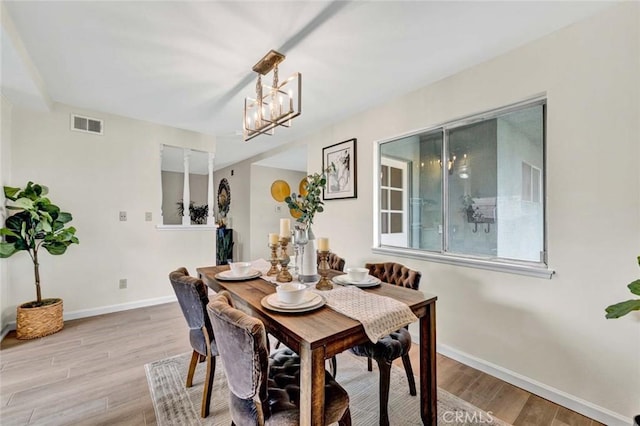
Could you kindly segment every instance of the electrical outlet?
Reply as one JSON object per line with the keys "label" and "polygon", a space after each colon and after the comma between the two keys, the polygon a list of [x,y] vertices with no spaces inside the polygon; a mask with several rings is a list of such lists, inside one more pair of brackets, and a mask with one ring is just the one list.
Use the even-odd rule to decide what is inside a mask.
{"label": "electrical outlet", "polygon": [[145,221],[152,221],[152,212],[145,212]]}
{"label": "electrical outlet", "polygon": [[126,211],[120,211],[119,214],[119,220],[122,221],[127,221],[127,215]]}
{"label": "electrical outlet", "polygon": [[281,207],[280,205],[276,205],[275,210],[276,213],[280,213],[281,211]]}
{"label": "electrical outlet", "polygon": [[127,279],[120,279],[119,282],[119,289],[126,289],[127,287]]}

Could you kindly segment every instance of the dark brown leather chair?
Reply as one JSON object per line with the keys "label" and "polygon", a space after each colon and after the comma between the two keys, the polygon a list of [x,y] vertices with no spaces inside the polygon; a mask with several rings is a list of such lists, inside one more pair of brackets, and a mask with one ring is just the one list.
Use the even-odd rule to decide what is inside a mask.
{"label": "dark brown leather chair", "polygon": [[[344,271],[345,264],[345,260],[334,253],[330,252],[327,259],[330,269],[338,271]],[[320,262],[320,258],[318,253],[317,260],[317,261],[318,266]]]}
{"label": "dark brown leather chair", "polygon": [[[224,290],[213,297],[207,308],[215,332],[218,338],[218,345],[226,374],[229,388],[229,406],[233,424],[240,426],[251,425],[259,425],[298,426],[300,422],[299,409],[299,399],[300,361],[299,356],[289,349],[284,348],[270,355],[264,324],[258,319],[250,316],[234,308],[229,293]],[[337,423],[342,426],[351,426],[348,393],[326,371],[325,376],[325,390],[324,417],[326,424]]]}
{"label": "dark brown leather chair", "polygon": [[[376,343],[370,342],[351,348],[351,352],[359,356],[368,357],[368,370],[372,370],[372,358],[376,360],[380,371],[379,394],[379,401],[380,409],[379,424],[385,426],[389,425],[388,414],[388,404],[391,367],[393,360],[401,357],[404,365],[409,385],[410,395],[416,396],[415,381],[409,355],[412,342],[408,327],[404,327],[382,338]],[[368,263],[364,266],[369,270],[369,274],[374,276],[387,283],[418,290],[421,277],[421,273],[410,269],[398,263],[388,262],[374,264]]]}
{"label": "dark brown leather chair", "polygon": [[191,387],[195,370],[197,363],[206,361],[206,371],[201,408],[201,417],[207,417],[209,413],[211,392],[215,370],[215,361],[218,351],[206,306],[209,301],[207,287],[201,280],[190,276],[186,268],[182,267],[175,271],[171,272],[169,278],[189,328],[189,339],[193,350],[186,381],[186,387]]}

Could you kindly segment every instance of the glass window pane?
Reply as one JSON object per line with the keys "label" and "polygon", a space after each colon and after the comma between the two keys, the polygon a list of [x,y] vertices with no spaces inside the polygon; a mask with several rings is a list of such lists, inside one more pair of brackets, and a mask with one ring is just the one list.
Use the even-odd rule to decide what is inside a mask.
{"label": "glass window pane", "polygon": [[389,190],[385,189],[382,189],[381,192],[381,207],[383,210],[387,210],[389,207],[388,208],[389,203],[388,202],[389,194]]}
{"label": "glass window pane", "polygon": [[478,255],[492,257],[497,255],[497,226],[495,222],[496,216],[497,182],[497,142],[496,138],[497,124],[495,119],[488,120],[452,129],[447,132],[449,147],[448,153],[449,205],[448,215],[449,229],[449,251],[455,253]]}
{"label": "glass window pane", "polygon": [[[497,229],[497,255],[502,258],[540,262],[540,254],[544,249],[544,208],[539,201],[543,200],[540,185],[544,162],[543,158],[544,124],[543,105],[539,105],[508,113],[497,118],[497,150],[498,162],[497,166],[498,202],[497,206],[499,225]],[[520,181],[521,172],[518,165],[525,161],[532,169],[528,181]],[[524,203],[517,200],[525,185],[530,186],[531,202]]]}
{"label": "glass window pane", "polygon": [[386,166],[381,166],[381,186],[389,186],[388,177],[388,167]]}
{"label": "glass window pane", "polygon": [[402,170],[397,168],[391,167],[390,170],[390,186],[394,188],[402,188],[403,186],[403,180],[402,176],[403,172]]}
{"label": "glass window pane", "polygon": [[403,192],[401,191],[391,190],[390,193],[390,210],[402,211],[404,209],[403,202]]}
{"label": "glass window pane", "polygon": [[390,232],[393,233],[402,233],[403,231],[403,214],[401,213],[391,213],[390,216]]}
{"label": "glass window pane", "polygon": [[388,221],[388,213],[382,213],[381,216],[381,232],[382,234],[386,234],[389,232]]}

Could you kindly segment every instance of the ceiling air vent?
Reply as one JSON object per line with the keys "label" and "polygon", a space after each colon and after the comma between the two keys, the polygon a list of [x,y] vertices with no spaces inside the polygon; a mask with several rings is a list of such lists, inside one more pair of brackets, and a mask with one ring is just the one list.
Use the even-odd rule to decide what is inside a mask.
{"label": "ceiling air vent", "polygon": [[103,128],[104,124],[103,120],[81,116],[80,115],[72,114],[71,117],[71,130],[79,131],[89,133],[103,135]]}

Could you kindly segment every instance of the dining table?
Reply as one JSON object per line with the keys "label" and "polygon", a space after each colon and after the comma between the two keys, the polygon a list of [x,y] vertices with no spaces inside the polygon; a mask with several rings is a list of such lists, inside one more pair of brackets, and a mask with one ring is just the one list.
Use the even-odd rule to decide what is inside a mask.
{"label": "dining table", "polygon": [[[259,277],[243,280],[225,280],[217,275],[228,270],[230,266],[223,265],[196,268],[199,278],[215,292],[226,290],[231,294],[236,308],[264,322],[266,331],[300,356],[300,424],[304,426],[311,425],[324,425],[323,413],[324,401],[325,360],[330,359],[334,356],[356,345],[365,343],[369,340],[361,323],[342,314],[325,305],[318,309],[300,313],[278,312],[265,308],[261,302],[264,297],[270,295],[276,291],[274,284]],[[363,288],[366,292],[391,298],[406,304],[419,320],[419,364],[420,402],[421,418],[424,425],[437,425],[436,344],[436,318],[435,303],[438,297],[418,291],[381,282],[379,286]],[[329,271],[328,278],[344,273],[340,271]]]}

